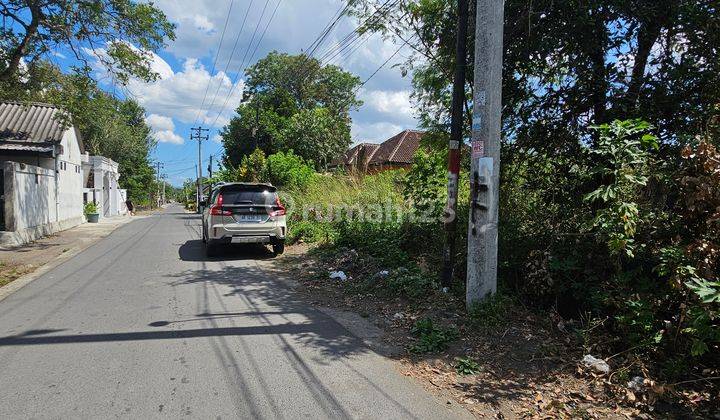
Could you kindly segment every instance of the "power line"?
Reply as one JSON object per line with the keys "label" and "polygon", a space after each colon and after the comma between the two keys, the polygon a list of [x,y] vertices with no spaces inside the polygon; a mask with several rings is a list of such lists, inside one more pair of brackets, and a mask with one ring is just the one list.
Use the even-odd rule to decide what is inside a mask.
{"label": "power line", "polygon": [[[394,53],[387,59],[368,77],[357,87],[353,93],[353,96],[372,79],[376,76],[378,72],[384,68],[393,58],[397,56],[402,49],[404,47],[412,41],[417,35],[413,35],[402,43],[400,45]],[[366,24],[371,23],[370,20],[388,4],[393,0],[388,0],[378,9],[359,28],[360,28]],[[226,99],[221,110],[216,117],[212,125],[214,126],[222,113],[223,112],[232,93],[232,89],[226,98]],[[263,32],[263,37],[279,6],[282,0],[279,0],[274,11]],[[383,15],[387,14],[396,3],[400,2],[397,0],[387,8],[383,13]],[[220,144],[213,153],[218,153],[225,145]],[[300,78],[303,79],[309,75],[307,73]],[[381,19],[380,15],[378,15],[376,19]],[[233,89],[236,83],[233,82]],[[237,78],[239,73],[235,74]],[[262,36],[260,40],[262,42]]]}
{"label": "power line", "polygon": [[215,72],[215,68],[219,55],[224,37],[231,14],[231,11],[235,0],[231,0],[230,6],[228,12],[221,35],[220,41],[213,61],[212,68],[210,75],[203,98],[201,105],[196,116],[194,124],[197,123],[201,113],[212,81],[213,75]]}
{"label": "power line", "polygon": [[[347,60],[372,38],[372,31],[364,31],[361,35],[356,38],[358,40],[363,39],[356,43],[354,47],[350,42],[351,49],[346,54],[342,54],[347,48],[347,46],[330,57],[324,60],[323,65],[331,64],[339,55],[343,60]],[[375,24],[388,18],[388,14],[397,3],[397,2],[389,6],[382,14],[377,16],[372,23]],[[374,13],[381,11],[382,7],[374,10]],[[404,18],[408,12],[407,12],[398,19]],[[401,36],[398,36],[403,41],[407,40]],[[341,62],[337,62],[338,66]]]}
{"label": "power line", "polygon": [[[256,36],[259,28],[268,6],[271,0],[266,0],[257,23],[242,59],[240,65],[239,69],[244,69],[246,65],[245,64],[247,58]],[[269,20],[268,25],[274,16],[274,13]],[[280,2],[276,3],[276,10]],[[258,45],[262,40],[260,38]]]}
{"label": "power line", "polygon": [[[240,74],[247,68],[242,66],[244,63],[244,59],[241,65],[241,69],[235,74],[230,92],[228,93],[222,106],[215,119],[211,125],[215,126],[218,120],[224,111],[227,106],[227,104],[233,93],[236,86],[236,82]],[[255,49],[248,63],[251,62],[254,55],[265,36],[266,32],[274,18],[278,9],[281,4],[283,0],[278,0],[272,14],[267,22]],[[260,22],[258,21],[258,27]]]}
{"label": "power line", "polygon": [[[241,36],[249,14],[251,8],[255,0],[251,0],[249,4],[245,14],[241,25],[237,35],[234,42],[230,55],[226,64],[223,71],[226,75],[229,67],[234,56],[238,43]],[[222,86],[222,81],[218,86],[214,93],[213,98],[209,106],[213,107],[217,98],[219,92]],[[263,13],[264,15],[264,8]]]}
{"label": "power line", "polygon": [[310,45],[306,50],[307,51],[306,55],[312,56],[315,52],[322,44],[329,34],[345,13],[351,4],[349,2],[345,4],[345,6],[340,8],[331,18],[331,20],[320,33]]}
{"label": "power line", "polygon": [[[342,58],[347,59],[353,54],[371,38],[367,33],[363,33],[358,39],[362,38],[363,40],[357,43],[353,47],[352,43],[347,45],[342,49],[338,51],[330,57],[324,60],[323,63],[325,65],[332,63],[338,56]],[[346,47],[350,47],[349,51],[343,58],[343,52],[348,48]]]}
{"label": "power line", "polygon": [[317,59],[322,62],[334,54],[339,50],[344,50],[350,45],[356,42],[360,37],[366,33],[369,25],[373,25],[379,21],[382,17],[382,15],[387,14],[401,0],[395,0],[392,4],[388,4],[393,0],[386,0],[383,4],[370,15],[367,19],[351,32],[345,35],[337,44],[326,51]]}
{"label": "power line", "polygon": [[224,107],[234,91],[236,82],[240,74],[244,68],[244,64],[247,56],[251,48],[258,31],[260,25],[264,16],[268,5],[271,0],[266,0],[255,28],[249,41],[247,47],[238,67],[238,69],[232,81],[230,90],[226,98],[222,109],[218,113],[216,117],[211,126],[214,126],[222,112],[224,111]]}
{"label": "power line", "polygon": [[409,43],[410,41],[414,39],[416,35],[414,35],[401,44],[397,50],[376,70],[360,85],[361,87],[365,85],[367,83],[386,65],[401,51],[403,47]]}

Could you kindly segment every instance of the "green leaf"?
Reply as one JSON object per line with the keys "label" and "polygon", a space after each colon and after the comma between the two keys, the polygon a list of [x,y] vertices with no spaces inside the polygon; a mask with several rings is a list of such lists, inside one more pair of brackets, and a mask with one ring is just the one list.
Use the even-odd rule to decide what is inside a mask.
{"label": "green leaf", "polygon": [[705,303],[720,302],[720,282],[713,282],[700,278],[695,278],[685,283],[687,287],[700,297],[701,301]]}

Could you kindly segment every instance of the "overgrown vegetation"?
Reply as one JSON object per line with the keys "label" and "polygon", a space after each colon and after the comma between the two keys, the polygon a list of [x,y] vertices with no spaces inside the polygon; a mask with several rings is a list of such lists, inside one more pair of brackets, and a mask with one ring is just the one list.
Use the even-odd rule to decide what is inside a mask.
{"label": "overgrown vegetation", "polygon": [[442,327],[437,325],[429,318],[417,320],[410,332],[418,338],[417,343],[412,345],[408,350],[412,353],[419,354],[439,352],[447,349],[450,343],[458,337],[458,332],[456,328],[452,327]]}
{"label": "overgrown vegetation", "polygon": [[[595,127],[598,139],[573,158],[541,156],[505,166],[501,208],[501,282],[503,293],[470,309],[468,315],[469,325],[479,330],[500,326],[506,313],[519,303],[540,309],[554,309],[567,319],[586,317],[608,320],[593,332],[615,335],[611,352],[630,350],[657,360],[687,360],[686,364],[703,366],[714,363],[719,342],[717,265],[716,260],[720,157],[708,138],[700,138],[671,161],[666,159],[651,126],[640,120],[616,121]],[[411,171],[388,172],[360,177],[315,175],[304,187],[291,189],[295,204],[290,220],[292,240],[314,241],[331,245],[340,253],[352,250],[370,258],[372,270],[388,270],[388,276],[368,280],[360,290],[416,301],[436,292],[443,233],[438,214],[445,202],[444,183],[437,181],[444,172],[444,161],[421,150]],[[465,235],[460,228],[457,283],[461,286],[464,272]],[[415,351],[430,351],[439,335],[427,333]],[[380,218],[371,214],[378,204],[390,202]]]}

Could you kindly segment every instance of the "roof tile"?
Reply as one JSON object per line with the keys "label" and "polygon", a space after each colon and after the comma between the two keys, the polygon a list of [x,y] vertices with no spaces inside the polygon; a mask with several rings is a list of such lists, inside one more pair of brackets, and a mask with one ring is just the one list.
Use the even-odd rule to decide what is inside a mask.
{"label": "roof tile", "polygon": [[412,130],[405,130],[382,143],[374,154],[369,163],[371,165],[378,165],[392,163],[411,163],[414,155],[420,145],[420,141],[425,133],[420,131]]}

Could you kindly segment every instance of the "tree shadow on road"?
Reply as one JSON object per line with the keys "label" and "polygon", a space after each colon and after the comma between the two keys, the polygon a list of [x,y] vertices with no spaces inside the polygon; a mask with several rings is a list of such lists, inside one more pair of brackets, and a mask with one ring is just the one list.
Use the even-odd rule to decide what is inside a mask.
{"label": "tree shadow on road", "polygon": [[277,274],[259,267],[251,266],[236,267],[225,264],[225,260],[220,260],[203,269],[189,270],[173,275],[172,286],[195,285],[207,289],[207,293],[215,293],[224,298],[236,296],[247,310],[241,311],[205,312],[197,314],[197,318],[211,319],[240,318],[252,318],[267,326],[267,330],[271,332],[280,326],[293,330],[285,332],[277,330],[277,334],[291,334],[295,340],[318,350],[324,359],[333,360],[370,351],[361,340],[350,333],[340,324],[324,313],[314,308],[312,304],[295,294],[287,279],[280,278]]}

